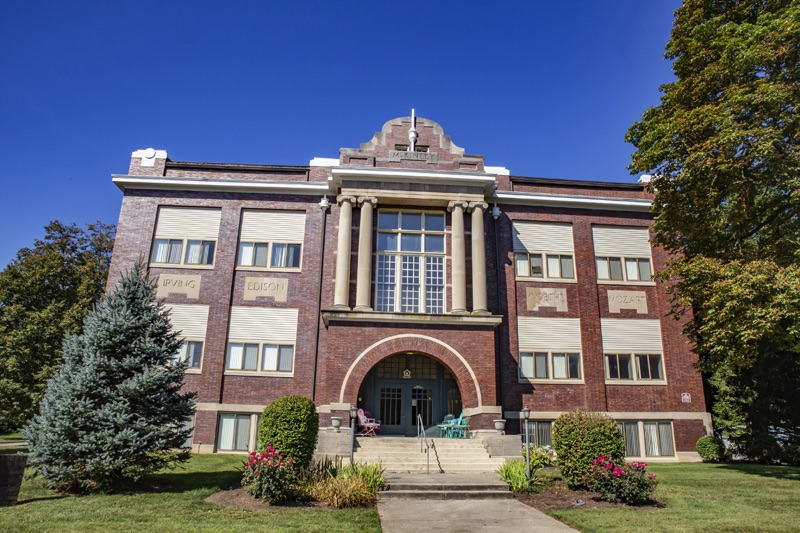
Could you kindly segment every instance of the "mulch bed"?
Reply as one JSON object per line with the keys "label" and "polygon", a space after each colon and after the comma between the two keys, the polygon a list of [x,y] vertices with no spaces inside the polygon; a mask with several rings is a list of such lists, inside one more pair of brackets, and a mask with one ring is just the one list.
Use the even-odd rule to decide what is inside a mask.
{"label": "mulch bed", "polygon": [[231,489],[219,491],[207,497],[204,501],[225,507],[250,510],[263,511],[273,510],[277,508],[304,508],[312,510],[330,508],[327,504],[312,501],[304,502],[288,501],[279,505],[273,506],[266,502],[254,498],[248,495],[244,487],[239,487]]}
{"label": "mulch bed", "polygon": [[628,509],[657,509],[666,507],[665,503],[652,499],[646,504],[635,506],[624,504],[618,504],[602,501],[597,493],[577,490],[569,490],[563,481],[556,481],[545,486],[539,494],[515,494],[515,498],[520,502],[544,512],[567,509],[619,508]]}

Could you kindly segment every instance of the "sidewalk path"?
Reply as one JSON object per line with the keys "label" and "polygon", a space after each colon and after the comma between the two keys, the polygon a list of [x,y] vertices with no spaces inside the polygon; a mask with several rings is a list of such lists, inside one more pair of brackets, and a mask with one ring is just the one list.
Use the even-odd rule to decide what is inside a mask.
{"label": "sidewalk path", "polygon": [[493,500],[438,500],[390,499],[379,501],[377,505],[383,533],[421,533],[434,531],[438,533],[476,532],[501,533],[528,533],[571,532],[577,531],[533,508],[513,499]]}

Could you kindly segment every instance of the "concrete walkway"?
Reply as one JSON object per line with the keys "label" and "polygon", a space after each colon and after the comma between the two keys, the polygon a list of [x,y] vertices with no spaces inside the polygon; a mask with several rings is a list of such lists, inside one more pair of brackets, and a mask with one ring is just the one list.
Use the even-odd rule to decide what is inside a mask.
{"label": "concrete walkway", "polygon": [[495,500],[436,500],[395,499],[378,502],[378,509],[383,533],[421,533],[434,531],[438,533],[477,532],[517,533],[574,532],[575,530],[535,509],[513,499]]}
{"label": "concrete walkway", "polygon": [[[507,490],[507,486],[496,473],[470,474],[391,474],[386,477],[391,489],[383,494],[377,506],[383,533],[424,533],[434,531],[438,533],[475,532],[519,533],[571,532],[575,530],[535,509],[509,497],[502,498],[482,499],[479,493],[493,492],[501,487]],[[393,487],[408,489],[419,484],[415,497],[389,497]],[[448,491],[447,499],[437,499],[442,491]],[[464,490],[469,490],[470,485],[474,492],[461,495]],[[430,494],[422,495],[418,490],[430,490]]]}

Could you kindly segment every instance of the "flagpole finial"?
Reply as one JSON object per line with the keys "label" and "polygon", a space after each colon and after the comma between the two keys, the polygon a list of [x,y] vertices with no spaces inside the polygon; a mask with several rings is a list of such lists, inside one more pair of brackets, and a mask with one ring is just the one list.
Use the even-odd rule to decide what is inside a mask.
{"label": "flagpole finial", "polygon": [[409,151],[414,152],[416,143],[419,137],[419,134],[415,128],[416,120],[415,115],[415,111],[412,107],[411,120],[411,127],[408,133],[409,140],[410,142]]}

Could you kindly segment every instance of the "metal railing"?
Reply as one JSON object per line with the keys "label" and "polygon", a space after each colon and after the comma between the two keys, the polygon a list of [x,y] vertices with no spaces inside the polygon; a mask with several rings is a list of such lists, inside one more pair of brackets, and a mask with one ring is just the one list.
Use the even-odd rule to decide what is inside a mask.
{"label": "metal railing", "polygon": [[420,442],[420,453],[425,453],[427,462],[427,474],[430,474],[430,450],[433,450],[436,460],[439,472],[443,474],[444,471],[441,465],[437,450],[436,450],[434,441],[432,438],[429,443],[425,433],[425,429],[421,414],[417,414],[417,437]]}

